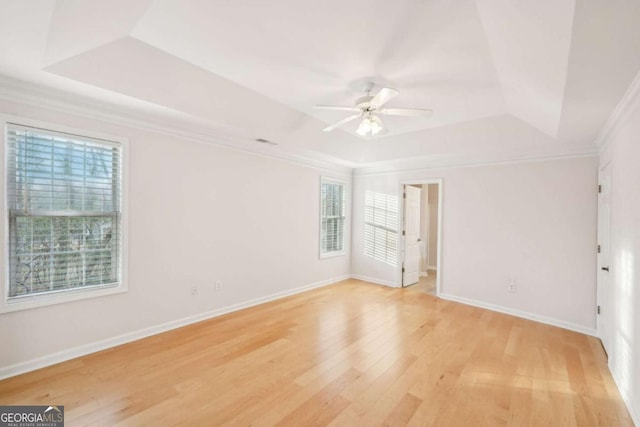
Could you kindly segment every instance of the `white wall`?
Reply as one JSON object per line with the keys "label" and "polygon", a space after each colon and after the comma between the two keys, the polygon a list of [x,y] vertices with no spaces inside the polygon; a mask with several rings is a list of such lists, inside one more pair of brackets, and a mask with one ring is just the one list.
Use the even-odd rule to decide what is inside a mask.
{"label": "white wall", "polygon": [[[0,112],[128,138],[130,143],[129,258],[129,293],[9,313],[0,314],[0,373],[17,370],[26,362],[129,333],[304,286],[348,275],[350,271],[349,255],[319,260],[319,188],[321,175],[339,176],[288,162],[178,139],[165,135],[7,102],[0,102]],[[213,287],[216,280],[223,280],[223,289],[217,293]],[[198,296],[191,296],[191,286],[199,286]],[[0,230],[0,241],[6,241],[3,226]],[[0,259],[4,259],[4,245],[0,245]],[[351,239],[347,233],[347,254]],[[342,177],[350,185],[350,176]]]}
{"label": "white wall", "polygon": [[611,196],[609,280],[607,284],[609,306],[603,314],[609,323],[610,338],[608,351],[610,368],[622,394],[626,401],[637,425],[640,425],[640,145],[639,141],[640,129],[640,87],[636,86],[635,95],[627,105],[623,115],[609,139],[606,149],[601,156],[601,167],[610,162],[612,191]]}
{"label": "white wall", "polygon": [[[374,260],[363,253],[363,231],[364,195],[367,190],[398,196],[401,181],[443,178],[442,259],[441,274],[443,294],[507,311],[533,315],[537,318],[595,334],[596,270],[597,157],[549,161],[404,173],[354,176],[352,273],[372,278],[381,283],[398,285],[400,277],[396,268]],[[516,280],[517,293],[509,293],[506,288],[510,280]]]}

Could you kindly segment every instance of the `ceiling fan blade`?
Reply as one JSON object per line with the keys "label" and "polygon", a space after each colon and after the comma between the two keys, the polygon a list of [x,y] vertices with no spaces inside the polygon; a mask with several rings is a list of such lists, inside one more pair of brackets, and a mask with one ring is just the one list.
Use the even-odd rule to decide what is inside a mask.
{"label": "ceiling fan blade", "polygon": [[360,111],[360,109],[356,107],[339,106],[327,105],[317,105],[313,107],[316,109],[330,110],[351,111],[356,112]]}
{"label": "ceiling fan blade", "polygon": [[380,107],[399,94],[397,90],[390,88],[383,88],[371,99],[370,104],[378,109]]}
{"label": "ceiling fan blade", "polygon": [[333,124],[323,129],[324,132],[328,132],[333,130],[347,123],[356,119],[360,118],[362,116],[359,114],[355,115],[353,115],[348,117]]}
{"label": "ceiling fan blade", "polygon": [[404,116],[411,116],[415,117],[424,116],[429,116],[433,114],[433,110],[428,109],[406,108],[387,108],[385,109],[379,110],[376,112],[383,115]]}

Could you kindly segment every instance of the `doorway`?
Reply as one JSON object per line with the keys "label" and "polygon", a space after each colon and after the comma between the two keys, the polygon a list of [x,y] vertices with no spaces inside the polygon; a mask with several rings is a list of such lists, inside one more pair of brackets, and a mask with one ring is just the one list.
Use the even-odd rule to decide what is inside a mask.
{"label": "doorway", "polygon": [[441,268],[441,238],[442,208],[442,179],[432,179],[421,181],[401,182],[401,192],[403,196],[399,214],[401,235],[399,255],[399,279],[402,287],[411,287],[429,294],[440,295],[442,273]]}

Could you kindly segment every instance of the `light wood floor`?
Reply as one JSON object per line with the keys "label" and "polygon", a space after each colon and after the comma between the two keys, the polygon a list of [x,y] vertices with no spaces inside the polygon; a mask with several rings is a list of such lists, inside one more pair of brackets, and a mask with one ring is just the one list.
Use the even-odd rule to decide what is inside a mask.
{"label": "light wood floor", "polygon": [[67,425],[191,425],[374,426],[378,425],[497,426],[626,426],[632,424],[606,366],[605,356],[597,339],[569,331],[444,300],[409,289],[393,289],[351,280],[172,331],[0,382],[0,404],[64,404]]}
{"label": "light wood floor", "polygon": [[436,295],[437,275],[436,271],[432,270],[428,272],[428,276],[424,276],[420,277],[419,282],[413,285],[407,286],[407,288],[411,288],[413,290],[418,290],[422,292],[426,293],[430,295]]}

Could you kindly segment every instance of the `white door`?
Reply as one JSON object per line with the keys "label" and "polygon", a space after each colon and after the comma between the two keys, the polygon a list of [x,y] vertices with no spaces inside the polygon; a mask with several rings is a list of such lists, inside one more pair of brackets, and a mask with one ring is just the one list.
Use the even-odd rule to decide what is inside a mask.
{"label": "white door", "polygon": [[609,353],[610,345],[610,333],[609,333],[611,314],[609,301],[611,300],[610,294],[609,277],[609,258],[610,224],[611,182],[611,163],[600,170],[600,185],[598,201],[598,243],[599,247],[597,284],[598,288],[597,292],[598,306],[597,323],[598,333],[605,349]]}
{"label": "white door", "polygon": [[421,189],[413,186],[405,186],[404,221],[404,252],[403,275],[403,286],[408,286],[419,282],[420,262],[420,219]]}

